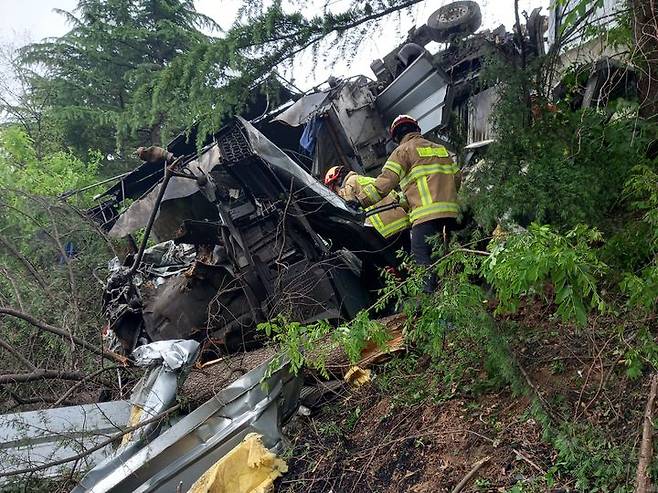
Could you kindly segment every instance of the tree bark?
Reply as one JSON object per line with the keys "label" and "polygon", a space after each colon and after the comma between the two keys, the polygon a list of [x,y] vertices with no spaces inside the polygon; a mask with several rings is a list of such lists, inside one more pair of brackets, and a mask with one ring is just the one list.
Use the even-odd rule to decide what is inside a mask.
{"label": "tree bark", "polygon": [[653,409],[658,387],[658,375],[654,375],[651,380],[651,387],[644,414],[642,438],[640,447],[639,458],[636,476],[636,493],[647,493],[652,492],[650,474],[650,468],[653,451],[652,441],[653,429]]}
{"label": "tree bark", "polygon": [[658,5],[658,0],[632,0],[633,20],[633,29],[635,41],[635,51],[633,55],[633,60],[639,72],[638,87],[640,103],[639,115],[647,120],[658,121],[658,13],[656,9]]}
{"label": "tree bark", "polygon": [[63,380],[72,380],[76,381],[85,379],[85,374],[81,372],[73,371],[45,370],[47,369],[37,369],[29,373],[11,374],[0,375],[0,385],[30,382],[44,380],[52,380],[56,379]]}

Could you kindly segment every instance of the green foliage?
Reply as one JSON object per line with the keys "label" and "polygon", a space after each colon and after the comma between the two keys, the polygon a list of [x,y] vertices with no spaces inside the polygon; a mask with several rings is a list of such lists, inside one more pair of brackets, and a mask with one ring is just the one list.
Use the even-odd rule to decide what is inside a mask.
{"label": "green foliage", "polygon": [[645,370],[656,371],[658,368],[658,344],[650,331],[645,327],[638,330],[634,336],[632,345],[626,344],[626,350],[622,352],[623,358],[623,362],[626,368],[626,374],[630,379],[634,380],[642,376]]}
{"label": "green foliage", "polygon": [[[36,154],[33,141],[25,132],[17,127],[7,127],[0,132],[0,181],[5,187],[38,195],[59,195],[69,190],[81,188],[96,181],[101,158],[99,154],[95,152],[91,153],[91,160],[84,162],[72,154],[64,151],[56,152],[40,158]],[[84,205],[84,198],[90,199],[90,192],[87,196],[78,196],[78,203]]]}
{"label": "green foliage", "polygon": [[636,270],[625,274],[621,283],[621,288],[629,298],[629,304],[634,307],[638,307],[647,311],[654,310],[658,305],[658,174],[655,169],[647,165],[634,167],[633,174],[625,184],[625,197],[630,203],[631,208],[641,214],[640,226],[638,229],[642,232],[641,244],[641,253],[644,253],[633,266]]}
{"label": "green foliage", "polygon": [[373,343],[384,350],[390,336],[383,326],[377,322],[369,319],[366,312],[361,312],[348,324],[335,329],[326,321],[319,321],[312,324],[304,325],[298,322],[289,322],[282,314],[273,320],[258,325],[258,329],[264,332],[280,349],[278,358],[285,357],[290,361],[292,373],[298,373],[304,365],[318,370],[325,378],[329,377],[326,366],[327,357],[338,348],[344,350],[351,362],[355,363],[360,357],[362,351],[369,343]]}
{"label": "green foliage", "polygon": [[569,10],[565,12],[566,14],[561,20],[561,28],[562,32],[573,26],[577,21],[580,22],[588,17],[588,10],[595,8],[600,8],[604,5],[604,0],[579,0],[574,4],[566,0],[557,0],[556,5],[560,8],[564,8],[569,7]]}
{"label": "green foliage", "polygon": [[557,459],[554,465],[550,468],[548,476],[549,481],[557,475],[566,473],[575,479],[575,490],[580,491],[599,491],[630,492],[634,489],[628,482],[629,459],[633,454],[629,445],[621,446],[611,441],[601,429],[585,424],[564,423],[547,433],[550,440],[557,453]]}
{"label": "green foliage", "polygon": [[267,82],[262,88],[272,99],[276,98],[280,85],[272,74],[292,64],[295,56],[308,48],[318,58],[318,48],[324,40],[327,51],[345,59],[377,28],[383,17],[409,7],[418,1],[393,0],[375,4],[353,0],[343,12],[335,13],[326,8],[310,17],[305,17],[297,9],[290,11],[282,2],[276,1],[264,6],[263,2],[246,3],[241,18],[219,38],[208,38],[174,59],[165,69],[152,75],[151,84],[146,84],[137,89],[130,112],[132,118],[126,122],[128,131],[133,131],[145,114],[153,121],[160,119],[164,124],[166,132],[199,123],[198,139],[202,140],[208,134],[217,130],[225,120],[242,110],[255,95],[254,89],[262,82]]}
{"label": "green foliage", "polygon": [[[0,133],[0,305],[26,312],[38,319],[73,332],[77,335],[96,344],[101,324],[99,319],[100,287],[94,276],[95,271],[105,266],[112,254],[108,244],[98,234],[94,225],[80,214],[74,206],[87,206],[92,192],[70,196],[69,203],[54,197],[72,188],[82,187],[95,181],[100,157],[92,153],[93,159],[87,162],[81,160],[71,153],[62,151],[39,156],[32,140],[23,130],[13,126],[6,126]],[[37,331],[26,323],[3,316],[0,337],[38,366],[82,370],[96,365],[95,357],[71,347],[70,341]],[[6,369],[23,371],[14,359],[8,358]],[[45,396],[50,394],[51,388],[42,389]],[[39,385],[32,385],[35,391],[39,391]]]}
{"label": "green foliage", "polygon": [[[504,77],[505,84],[498,84],[500,99],[495,109],[492,121],[497,139],[489,146],[483,165],[473,172],[469,179],[472,184],[464,187],[461,193],[464,203],[473,209],[476,221],[490,232],[500,221],[512,221],[524,226],[533,221],[552,225],[560,230],[571,228],[581,223],[599,227],[603,226],[609,214],[617,213],[618,201],[632,165],[647,162],[643,155],[650,129],[636,121],[635,111],[623,105],[617,108],[613,105],[601,110],[587,109],[573,111],[563,102],[553,108],[548,106],[549,101],[541,96],[547,91],[542,82],[536,84],[530,74],[492,59],[485,75],[494,80]],[[533,98],[534,116],[530,118],[528,90],[538,95]]]}
{"label": "green foliage", "polygon": [[128,144],[132,147],[142,144],[160,144],[161,115],[144,114],[134,126],[132,135],[119,135],[119,130],[125,127],[131,105],[142,87],[151,85],[154,77],[182,53],[188,51],[206,39],[199,29],[203,27],[216,27],[212,21],[196,12],[192,0],[86,0],[80,2],[74,13],[59,11],[73,27],[62,37],[31,44],[21,50],[21,61],[26,71],[34,67],[35,71],[30,71],[30,92],[49,94],[46,117],[60,126],[63,140],[81,157],[91,148],[100,149],[105,156],[115,151],[117,137],[130,138]]}
{"label": "green foliage", "polygon": [[493,286],[499,301],[498,312],[516,311],[523,297],[544,294],[546,281],[551,282],[555,292],[556,314],[565,320],[574,319],[583,326],[586,322],[588,311],[592,309],[605,311],[605,304],[598,292],[597,283],[606,270],[606,265],[599,260],[591,244],[602,240],[600,232],[581,226],[575,228],[563,236],[552,231],[550,227],[532,224],[527,233],[509,235],[505,241],[494,244],[491,255],[485,261],[483,275]]}

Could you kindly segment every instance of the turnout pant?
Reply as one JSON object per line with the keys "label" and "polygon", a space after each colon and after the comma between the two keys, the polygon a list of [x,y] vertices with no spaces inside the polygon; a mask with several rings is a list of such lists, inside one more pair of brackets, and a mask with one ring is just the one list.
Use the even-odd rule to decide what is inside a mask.
{"label": "turnout pant", "polygon": [[[411,233],[411,252],[416,264],[423,266],[428,266],[432,264],[432,247],[428,242],[428,238],[441,234],[444,246],[446,250],[449,242],[450,234],[454,228],[455,218],[438,218],[412,226]],[[433,270],[427,274],[425,281],[424,291],[428,293],[433,292],[437,286],[437,278],[436,274]]]}

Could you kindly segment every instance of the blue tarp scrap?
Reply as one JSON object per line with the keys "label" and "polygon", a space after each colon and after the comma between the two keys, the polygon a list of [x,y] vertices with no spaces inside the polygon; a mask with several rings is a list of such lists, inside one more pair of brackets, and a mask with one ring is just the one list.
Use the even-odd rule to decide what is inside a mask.
{"label": "blue tarp scrap", "polygon": [[315,115],[309,121],[306,125],[300,139],[300,146],[303,151],[310,156],[313,156],[315,149],[318,135],[322,128],[324,120],[323,116]]}

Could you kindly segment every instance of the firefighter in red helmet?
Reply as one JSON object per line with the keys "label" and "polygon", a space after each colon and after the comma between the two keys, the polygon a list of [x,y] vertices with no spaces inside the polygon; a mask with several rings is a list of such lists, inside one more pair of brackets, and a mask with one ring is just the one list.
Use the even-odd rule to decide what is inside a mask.
{"label": "firefighter in red helmet", "polygon": [[[400,196],[396,191],[392,191],[376,203],[366,208],[366,213],[373,211],[367,218],[366,223],[372,225],[383,238],[390,238],[410,227],[408,216],[404,208],[400,206],[389,208],[380,212],[373,212],[376,209],[399,203]],[[359,207],[357,197],[365,186],[373,183],[376,178],[358,175],[355,171],[350,171],[342,165],[337,165],[327,171],[324,181],[325,185],[345,200],[348,204],[353,203]]]}
{"label": "firefighter in red helmet", "polygon": [[[380,174],[372,183],[365,185],[356,197],[364,208],[376,203],[399,186],[404,194],[409,207],[409,217],[411,224],[411,252],[417,264],[426,266],[431,265],[432,246],[427,241],[429,237],[441,234],[446,242],[451,229],[454,229],[455,219],[458,214],[457,193],[459,182],[459,167],[454,163],[445,147],[422,137],[420,126],[414,118],[408,115],[399,115],[392,123],[390,129],[391,138],[399,144],[387,160]],[[436,288],[436,276],[432,275],[427,278],[425,290],[430,293]]]}

